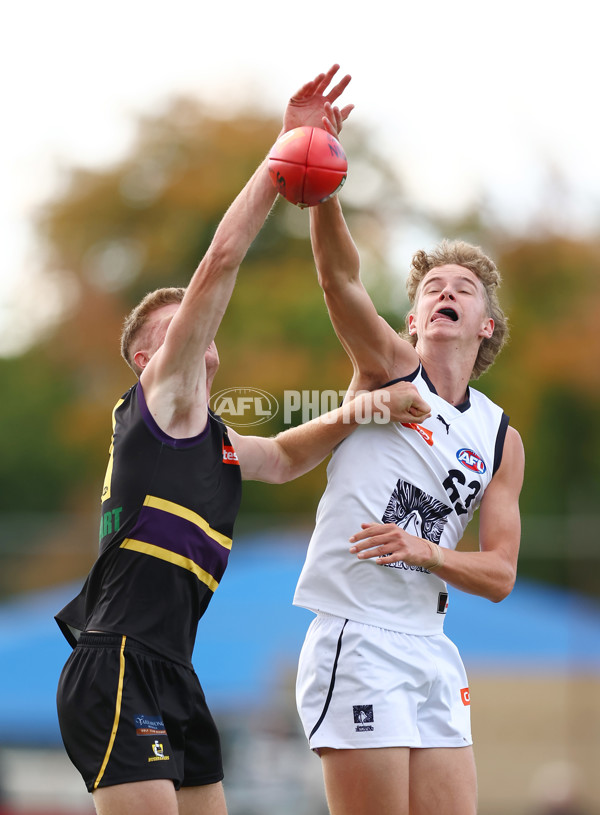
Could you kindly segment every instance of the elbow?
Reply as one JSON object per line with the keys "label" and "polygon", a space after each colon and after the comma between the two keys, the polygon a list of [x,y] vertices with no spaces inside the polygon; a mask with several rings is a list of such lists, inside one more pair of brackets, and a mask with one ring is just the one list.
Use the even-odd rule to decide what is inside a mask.
{"label": "elbow", "polygon": [[508,597],[512,591],[514,587],[516,579],[516,572],[507,573],[499,576],[487,597],[494,603],[499,603]]}
{"label": "elbow", "polygon": [[221,235],[217,233],[198,267],[197,272],[202,271],[202,277],[210,287],[215,281],[220,281],[225,277],[236,273],[246,253],[247,248],[237,233],[233,235]]}
{"label": "elbow", "polygon": [[359,279],[358,270],[351,269],[346,266],[333,267],[332,265],[317,264],[317,278],[320,286],[325,296],[326,301],[339,299],[342,293],[345,293],[346,286],[350,285]]}
{"label": "elbow", "polygon": [[294,475],[288,472],[278,471],[271,474],[268,480],[269,483],[279,485],[284,484],[294,479]]}
{"label": "elbow", "polygon": [[489,594],[488,598],[491,602],[496,604],[502,602],[511,593],[512,589],[503,589],[497,588],[494,592]]}
{"label": "elbow", "polygon": [[317,264],[317,278],[326,300],[331,299],[335,299],[339,292],[341,284],[341,279],[339,275],[328,268],[324,268],[324,264]]}
{"label": "elbow", "polygon": [[215,238],[212,245],[205,256],[207,267],[207,277],[219,278],[225,271],[235,270],[240,264],[244,254],[238,250],[233,240],[218,240]]}
{"label": "elbow", "polygon": [[295,479],[302,473],[295,464],[291,457],[284,453],[283,453],[270,473],[269,481],[273,484],[285,484]]}

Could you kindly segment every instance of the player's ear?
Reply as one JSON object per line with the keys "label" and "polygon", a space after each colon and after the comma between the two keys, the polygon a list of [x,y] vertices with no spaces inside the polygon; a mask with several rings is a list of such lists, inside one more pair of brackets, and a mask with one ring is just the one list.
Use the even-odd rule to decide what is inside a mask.
{"label": "player's ear", "polygon": [[408,331],[409,335],[413,336],[417,334],[416,319],[414,313],[410,312],[407,317],[407,323]]}
{"label": "player's ear", "polygon": [[144,351],[140,350],[135,353],[133,357],[134,362],[142,371],[146,367],[150,359],[150,357],[148,353]]}
{"label": "player's ear", "polygon": [[493,335],[495,324],[494,320],[489,316],[483,324],[480,332],[480,336],[484,339],[490,339]]}

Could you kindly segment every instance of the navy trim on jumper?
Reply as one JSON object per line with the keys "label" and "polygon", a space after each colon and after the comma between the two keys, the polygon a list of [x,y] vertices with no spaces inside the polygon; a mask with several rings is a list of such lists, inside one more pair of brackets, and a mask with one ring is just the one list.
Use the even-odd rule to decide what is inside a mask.
{"label": "navy trim on jumper", "polygon": [[504,445],[509,422],[509,418],[507,414],[503,413],[497,435],[496,439],[494,455],[493,474],[495,474],[501,464]]}
{"label": "navy trim on jumper", "polygon": [[[412,382],[420,371],[424,380],[432,393],[439,395],[434,385],[421,364],[419,364],[419,367],[410,375],[392,380],[386,383],[381,387],[387,387],[396,383],[405,381]],[[471,407],[470,398],[470,390],[467,385],[467,399],[459,405],[454,406],[456,410],[462,413],[466,412]]]}
{"label": "navy trim on jumper", "polygon": [[139,407],[145,423],[152,434],[158,441],[173,448],[180,449],[188,448],[194,446],[205,439],[209,432],[209,428],[210,420],[207,414],[207,422],[204,429],[198,435],[187,438],[176,438],[172,437],[166,433],[159,427],[151,413],[145,399],[141,383],[137,382],[136,388]]}

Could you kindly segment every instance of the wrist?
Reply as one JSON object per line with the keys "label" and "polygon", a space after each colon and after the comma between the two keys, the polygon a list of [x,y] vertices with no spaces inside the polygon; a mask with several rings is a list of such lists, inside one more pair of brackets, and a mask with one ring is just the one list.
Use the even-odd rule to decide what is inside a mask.
{"label": "wrist", "polygon": [[382,390],[360,390],[356,392],[355,400],[355,419],[357,424],[368,424],[372,422],[379,424],[389,421],[389,392]]}
{"label": "wrist", "polygon": [[421,565],[429,571],[434,571],[444,566],[445,559],[443,547],[430,541],[424,541],[427,545],[430,551],[430,559]]}

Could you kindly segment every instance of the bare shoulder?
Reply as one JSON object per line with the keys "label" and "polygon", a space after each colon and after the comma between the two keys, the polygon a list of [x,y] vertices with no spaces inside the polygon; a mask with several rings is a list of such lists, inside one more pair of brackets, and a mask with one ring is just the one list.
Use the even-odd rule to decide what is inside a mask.
{"label": "bare shoulder", "polygon": [[524,446],[519,432],[513,427],[510,424],[507,429],[505,444],[505,452],[508,448],[510,454],[523,461],[524,463]]}
{"label": "bare shoulder", "polygon": [[494,478],[500,480],[506,480],[510,481],[512,485],[520,489],[523,481],[524,473],[525,456],[524,447],[520,434],[515,428],[509,425],[507,429],[502,456],[502,461]]}

